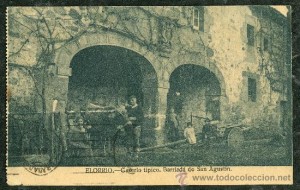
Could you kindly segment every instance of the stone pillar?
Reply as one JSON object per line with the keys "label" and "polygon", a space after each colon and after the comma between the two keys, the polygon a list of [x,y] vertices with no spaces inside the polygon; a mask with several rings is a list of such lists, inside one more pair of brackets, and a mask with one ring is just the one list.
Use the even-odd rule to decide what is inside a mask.
{"label": "stone pillar", "polygon": [[228,116],[229,116],[230,113],[228,113],[228,98],[226,95],[225,90],[221,90],[221,95],[219,100],[220,102],[220,125],[224,124],[224,121],[226,121]]}
{"label": "stone pillar", "polygon": [[154,87],[152,88],[147,87],[149,88],[144,88],[142,89],[143,93],[143,105],[144,113],[147,114],[153,114],[155,112],[156,108],[155,109],[156,105],[155,103],[156,101],[156,94],[157,88]]}
{"label": "stone pillar", "polygon": [[164,82],[164,84],[159,86],[158,88],[157,95],[157,105],[156,124],[155,132],[156,140],[156,144],[159,145],[164,143],[166,138],[165,137],[165,126],[167,110],[167,99],[169,88],[169,84],[168,82]]}
{"label": "stone pillar", "polygon": [[[62,145],[61,138],[53,134],[58,131],[63,134],[63,132],[67,130],[67,117],[65,113],[66,106],[67,102],[67,98],[69,78],[71,72],[70,68],[66,68],[56,67],[55,71],[52,76],[48,77],[47,86],[45,90],[47,113],[47,129],[50,135],[49,137],[51,141],[50,142],[50,148],[49,153],[51,162],[56,164],[57,160],[58,146]],[[65,148],[64,142],[63,144],[64,148]]]}

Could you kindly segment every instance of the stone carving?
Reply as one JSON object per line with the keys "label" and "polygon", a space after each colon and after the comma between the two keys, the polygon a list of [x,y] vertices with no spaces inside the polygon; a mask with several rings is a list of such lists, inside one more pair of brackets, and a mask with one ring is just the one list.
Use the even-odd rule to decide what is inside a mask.
{"label": "stone carving", "polygon": [[160,33],[159,45],[160,55],[164,57],[170,57],[167,55],[169,55],[172,49],[172,45],[171,41],[173,37],[173,33],[175,26],[175,25],[172,21],[168,20],[161,20],[159,25]]}

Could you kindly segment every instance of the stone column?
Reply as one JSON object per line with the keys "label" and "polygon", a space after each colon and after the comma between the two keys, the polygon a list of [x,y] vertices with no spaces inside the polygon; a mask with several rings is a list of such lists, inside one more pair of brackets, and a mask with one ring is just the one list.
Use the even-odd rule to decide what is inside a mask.
{"label": "stone column", "polygon": [[167,110],[167,97],[169,89],[169,83],[170,82],[166,81],[158,87],[157,96],[157,105],[156,124],[155,132],[156,140],[156,144],[161,145],[159,144],[163,144],[166,140],[165,135],[165,126]]}
{"label": "stone column", "polygon": [[144,88],[142,89],[143,93],[143,100],[144,98],[143,103],[144,113],[147,114],[153,114],[155,112],[156,106],[155,101],[156,103],[156,94],[155,96],[157,88],[153,87],[154,88]]}
{"label": "stone column", "polygon": [[71,74],[71,68],[66,68],[56,67],[54,70],[53,75],[48,78],[47,85],[45,91],[47,110],[47,127],[50,135],[49,138],[51,139],[50,144],[50,159],[52,163],[56,163],[57,161],[58,146],[63,145],[63,149],[65,149],[65,143],[61,141],[61,137],[58,138],[53,134],[58,131],[62,134],[66,131],[67,125],[67,117],[65,113],[66,106],[67,102],[67,98],[69,78]]}
{"label": "stone column", "polygon": [[221,90],[221,95],[219,100],[220,102],[220,125],[222,125],[224,121],[228,120],[226,119],[229,115],[227,108],[228,110],[228,96],[227,98],[225,90]]}

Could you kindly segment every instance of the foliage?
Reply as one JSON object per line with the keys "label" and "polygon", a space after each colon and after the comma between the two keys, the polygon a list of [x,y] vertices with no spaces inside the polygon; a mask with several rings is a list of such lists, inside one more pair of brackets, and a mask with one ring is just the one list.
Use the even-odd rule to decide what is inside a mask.
{"label": "foliage", "polygon": [[[184,23],[180,22],[178,8],[162,8],[140,7],[129,8],[127,7],[15,7],[9,9],[8,20],[8,43],[9,47],[8,58],[9,63],[15,63],[25,65],[29,65],[32,67],[26,67],[30,76],[34,81],[36,92],[45,103],[45,88],[48,78],[55,73],[48,68],[55,66],[54,57],[56,53],[70,43],[76,42],[79,38],[87,33],[95,33],[107,31],[127,37],[133,40],[149,50],[157,53],[163,56],[168,56],[172,48],[172,44],[175,39],[179,44],[180,51],[188,52],[198,54],[205,51],[204,43],[199,34],[196,34],[197,38],[196,43],[200,48],[196,49],[198,51],[192,52],[195,47],[191,48],[189,43],[186,43],[187,39],[183,39],[185,35],[178,35],[174,38],[174,31],[180,28],[183,31],[191,28],[188,23]],[[45,110],[45,104],[42,109]],[[173,12],[176,14],[168,14]],[[168,17],[167,15],[174,15]]]}
{"label": "foliage", "polygon": [[[286,87],[284,84],[286,83],[286,78],[284,74],[287,62],[288,62],[286,54],[288,54],[289,48],[288,50],[289,45],[287,40],[288,38],[287,31],[286,27],[279,26],[279,23],[275,22],[270,18],[272,16],[268,15],[270,16],[258,17],[260,25],[257,35],[259,40],[257,50],[259,56],[260,66],[260,70],[266,77],[269,81],[271,89],[276,92],[283,93]],[[265,44],[265,40],[266,38],[269,44]]]}

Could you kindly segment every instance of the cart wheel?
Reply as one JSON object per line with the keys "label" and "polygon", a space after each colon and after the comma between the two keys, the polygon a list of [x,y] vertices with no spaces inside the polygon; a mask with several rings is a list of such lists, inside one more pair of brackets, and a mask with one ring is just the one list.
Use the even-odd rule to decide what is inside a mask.
{"label": "cart wheel", "polygon": [[114,165],[119,166],[127,166],[130,161],[130,155],[128,155],[126,146],[125,142],[126,143],[125,139],[126,137],[120,128],[115,134],[113,138],[113,153]]}
{"label": "cart wheel", "polygon": [[234,128],[229,132],[227,141],[229,149],[230,148],[237,149],[241,148],[244,142],[244,138],[243,131],[239,128]]}

